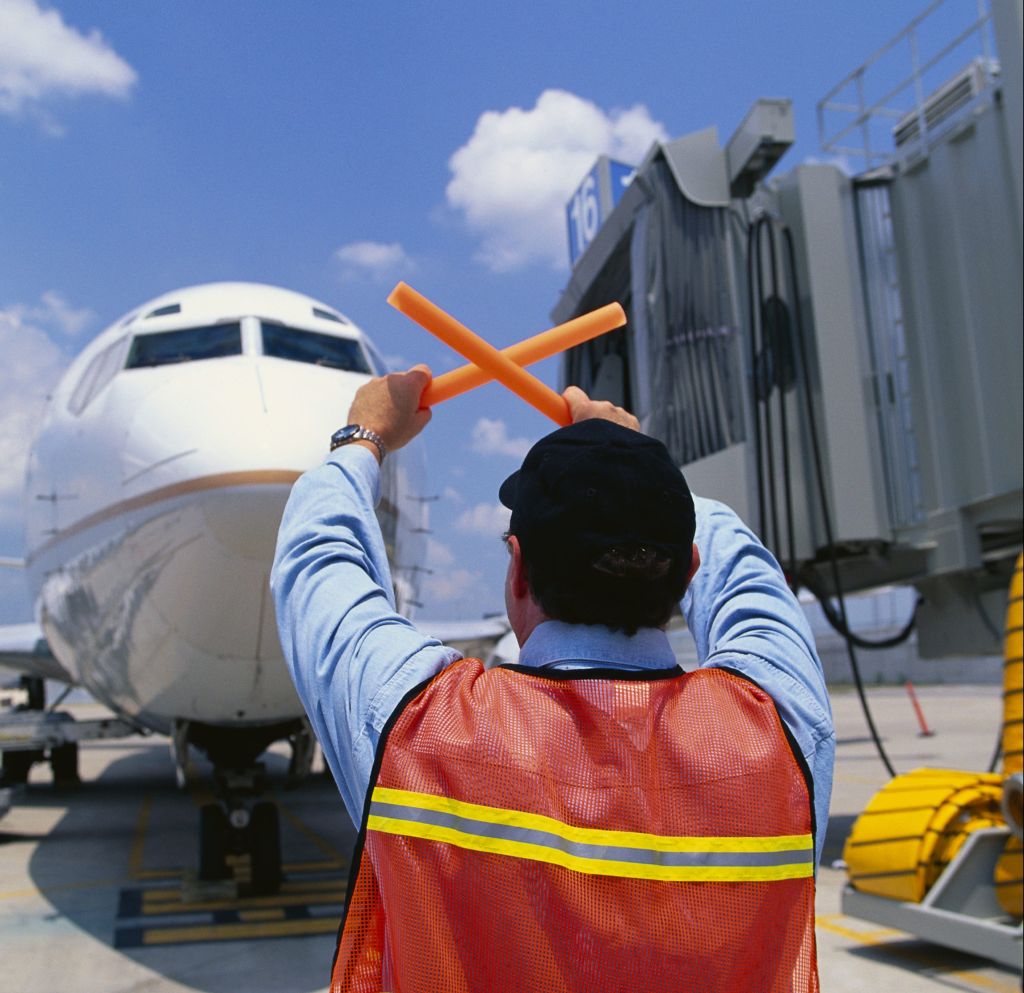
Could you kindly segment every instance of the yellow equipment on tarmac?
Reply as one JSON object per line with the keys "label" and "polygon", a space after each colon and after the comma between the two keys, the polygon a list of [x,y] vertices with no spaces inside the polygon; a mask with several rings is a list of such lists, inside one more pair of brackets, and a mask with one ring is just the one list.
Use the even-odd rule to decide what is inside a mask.
{"label": "yellow equipment on tarmac", "polygon": [[1005,636],[1002,745],[1003,765],[1001,773],[980,773],[922,768],[895,777],[875,795],[855,823],[843,851],[850,879],[841,900],[844,913],[896,927],[935,942],[988,957],[1014,968],[1021,968],[1024,799],[1022,772],[1022,705],[1024,701],[1022,650],[1022,556],[1018,557],[1010,587]]}

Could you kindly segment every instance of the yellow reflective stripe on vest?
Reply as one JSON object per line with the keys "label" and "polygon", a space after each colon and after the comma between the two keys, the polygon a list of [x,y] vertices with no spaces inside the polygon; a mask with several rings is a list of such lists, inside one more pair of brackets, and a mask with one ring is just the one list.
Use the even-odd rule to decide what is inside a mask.
{"label": "yellow reflective stripe on vest", "polygon": [[583,873],[649,879],[683,881],[768,881],[810,877],[813,873],[813,842],[810,834],[763,837],[671,837],[643,833],[587,829],[573,826],[549,817],[459,801],[442,796],[378,787],[372,793],[367,829],[371,831],[430,840],[466,849],[555,864]]}

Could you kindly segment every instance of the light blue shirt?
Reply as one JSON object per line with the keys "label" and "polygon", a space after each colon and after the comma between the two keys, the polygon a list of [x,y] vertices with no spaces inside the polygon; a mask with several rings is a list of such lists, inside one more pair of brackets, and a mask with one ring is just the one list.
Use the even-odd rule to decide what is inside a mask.
{"label": "light blue shirt", "polygon": [[[345,446],[296,482],[283,516],[271,580],[284,655],[302,701],[352,819],[359,825],[382,729],[407,693],[462,656],[423,634],[396,612],[386,552],[374,511],[379,495],[379,467],[373,453],[360,446]],[[702,562],[682,604],[702,665],[724,667],[746,676],[772,696],[811,773],[815,804],[817,854],[820,859],[827,823],[835,745],[829,699],[809,627],[774,558],[728,506],[696,497],[698,547]],[[673,667],[675,658],[664,631],[644,628],[632,637],[603,627],[548,621],[538,626],[521,650],[519,664],[541,668],[618,667],[629,670]]]}

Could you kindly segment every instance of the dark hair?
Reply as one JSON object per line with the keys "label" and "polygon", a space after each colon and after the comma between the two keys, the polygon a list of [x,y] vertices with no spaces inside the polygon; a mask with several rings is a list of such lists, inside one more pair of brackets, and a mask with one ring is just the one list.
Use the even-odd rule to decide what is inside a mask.
{"label": "dark hair", "polygon": [[613,422],[595,418],[579,421],[550,433],[532,446],[519,469],[500,485],[499,500],[511,510],[509,529],[518,539],[531,593],[548,617],[570,623],[603,625],[632,634],[640,628],[666,624],[686,587],[695,530],[695,508],[686,480],[661,441]]}
{"label": "dark hair", "polygon": [[530,593],[549,618],[575,624],[599,624],[632,635],[641,627],[661,627],[667,623],[686,589],[690,560],[678,561],[643,545],[615,546],[603,553],[586,568],[570,572],[545,556],[532,562],[524,551],[523,556]]}

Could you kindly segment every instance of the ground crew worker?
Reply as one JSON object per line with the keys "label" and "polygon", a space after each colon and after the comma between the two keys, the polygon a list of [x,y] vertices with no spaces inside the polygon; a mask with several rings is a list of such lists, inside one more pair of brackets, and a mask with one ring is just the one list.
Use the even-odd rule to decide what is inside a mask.
{"label": "ground crew worker", "polygon": [[[663,444],[640,433],[634,416],[571,387],[566,393],[574,423],[541,439],[499,491],[511,513],[505,598],[510,622],[522,648],[518,664],[489,669],[426,637],[395,612],[383,539],[374,515],[381,459],[420,432],[431,416],[418,403],[430,373],[417,368],[370,382],[357,392],[337,451],[296,483],[282,522],[272,582],[285,658],[348,809],[360,830],[332,975],[331,993],[584,993],[691,991],[702,993],[786,993],[818,990],[813,924],[814,872],[827,821],[835,741],[824,681],[806,621],[775,560],[727,506],[693,497]],[[663,627],[685,590],[683,605],[702,667],[685,675],[677,666]]]}

